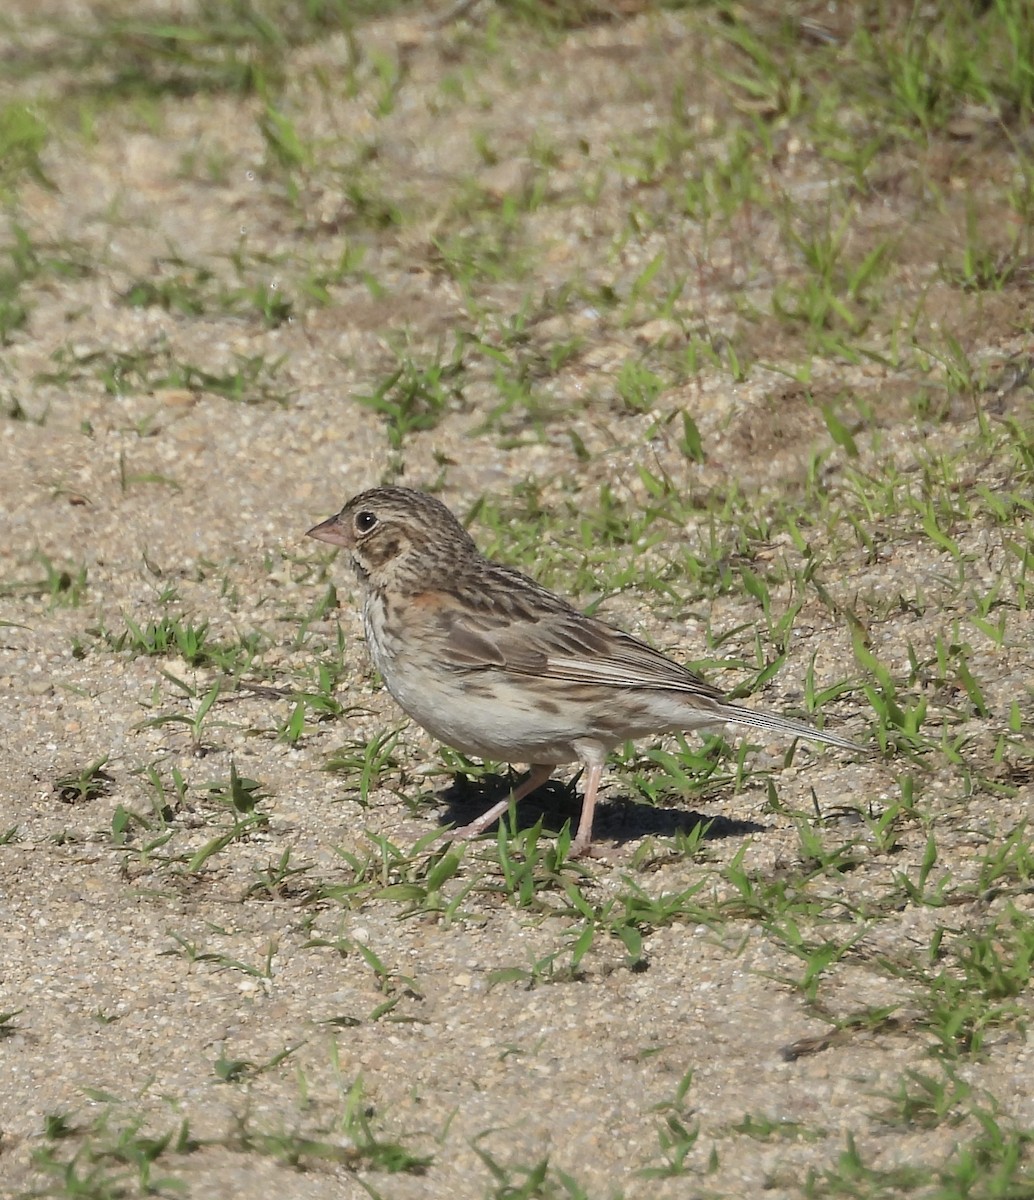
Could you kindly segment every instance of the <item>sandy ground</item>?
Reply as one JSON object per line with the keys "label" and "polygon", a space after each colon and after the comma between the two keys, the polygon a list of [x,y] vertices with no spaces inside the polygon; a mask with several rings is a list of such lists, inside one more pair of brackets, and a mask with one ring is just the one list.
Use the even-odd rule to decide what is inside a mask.
{"label": "sandy ground", "polygon": [[[548,513],[539,566],[550,585],[572,591],[564,548],[578,545],[579,513],[600,508],[602,484],[631,512],[651,502],[640,468],[664,472],[698,507],[642,545],[619,545],[578,597],[685,660],[707,658],[707,635],[743,629],[712,655],[751,658],[759,605],[738,586],[704,595],[671,569],[668,594],[612,583],[707,544],[709,495],[731,488],[797,496],[818,450],[831,492],[854,470],[920,472],[925,454],[953,453],[993,491],[1009,488],[1008,469],[982,455],[972,408],[950,394],[934,424],[921,428],[908,401],[930,383],[914,366],[814,356],[807,387],[755,362],[743,380],[712,363],[638,413],[616,399],[620,365],[702,329],[776,365],[796,352],[772,323],[751,322],[789,271],[784,229],[767,206],[707,233],[627,173],[636,147],[653,147],[677,93],[705,158],[739,119],[717,75],[699,67],[728,53],[706,15],[646,13],[545,39],[502,25],[503,51],[486,49],[482,14],[435,29],[419,14],[359,25],[355,94],[343,85],[350,46],[340,33],[292,51],[281,104],[314,151],[289,178],[275,169],[259,130],[262,101],[213,91],[88,106],[88,132],[53,135],[42,160],[51,185],[23,184],[20,217],[30,238],[89,269],[42,274],[0,366],[0,580],[0,1011],[14,1013],[0,1042],[0,1194],[136,1195],[147,1187],[209,1197],[750,1196],[819,1194],[853,1138],[867,1168],[931,1170],[977,1133],[974,1122],[902,1120],[891,1098],[918,1076],[962,1081],[1013,1130],[1034,1129],[1034,1048],[1021,1020],[991,1025],[982,1052],[942,1064],[915,1013],[914,977],[896,978],[887,963],[919,961],[939,928],[950,937],[1031,911],[1029,889],[978,895],[962,888],[1031,810],[1029,755],[994,756],[1015,699],[1029,745],[1034,625],[1014,604],[1001,648],[966,629],[989,712],[974,713],[961,692],[932,694],[931,723],[968,739],[965,752],[862,758],[772,746],[751,753],[743,786],[652,809],[613,777],[597,824],[606,859],[540,882],[526,906],[506,894],[494,841],[470,847],[443,892],[452,914],[417,901],[426,855],[391,857],[485,798],[452,798],[437,746],[406,723],[369,674],[347,571],[301,535],[361,487],[389,478],[435,487],[462,514],[487,495],[504,516],[471,532],[505,559],[507,513],[524,529],[532,503]],[[911,294],[924,294],[923,335],[952,317],[974,360],[994,366],[1028,350],[1023,289],[967,299],[936,268],[964,222],[965,205],[952,185],[909,240],[923,197],[892,185],[886,158],[883,193],[859,199],[855,230],[896,237],[896,271],[868,337],[886,347]],[[908,514],[882,528],[877,546],[824,564],[824,584],[842,611],[888,601],[868,627],[873,651],[903,677],[912,647],[926,660],[970,604],[949,560]],[[794,813],[882,812],[912,775],[921,800],[892,854],[867,849],[853,871],[807,880]],[[391,445],[382,415],[354,400],[390,373],[404,343],[423,361],[466,340],[461,384],[428,427]],[[223,693],[195,737],[189,723],[219,669],[181,655],[132,655],[117,637],[169,614],[207,626],[213,643],[255,646],[239,677],[274,689]],[[198,313],[124,303],[133,282],[168,277],[173,254],[234,286],[280,290],[296,304],[292,320],[269,328],[243,300]],[[760,701],[778,710],[798,705],[810,661],[822,687],[853,671],[850,624],[810,596],[796,619],[786,661]],[[541,185],[542,201],[521,216],[522,263],[468,286],[439,264],[447,238],[480,235],[478,204],[492,209]],[[1010,530],[960,505],[954,528],[974,595],[1001,577],[1011,604]],[[515,344],[529,348],[538,415],[516,406],[484,425],[501,400],[493,360],[472,339],[498,343],[527,295],[538,297]],[[602,911],[641,896],[679,916],[644,915],[641,962],[602,927],[572,973],[571,944],[585,928],[564,879]],[[801,203],[832,187],[828,164],[775,122],[776,149],[758,177]],[[341,664],[338,719],[310,723],[293,746],[276,736],[321,664]],[[209,784],[227,780],[231,766],[263,787],[259,821],[201,861],[196,856],[234,821]],[[790,920],[815,941],[859,939],[824,975],[815,1005],[789,983],[804,967],[788,949]],[[771,905],[723,907],[738,863],[755,883],[812,897],[815,926],[795,907],[775,935]],[[15,8],[8,48],[61,43],[62,20],[101,21],[56,5]],[[400,738],[363,804],[357,769],[326,772],[328,756],[394,730]],[[839,395],[863,396],[871,411],[854,462],[832,443],[820,404]],[[951,907],[889,898],[899,878],[917,879],[932,834],[940,852],[932,877],[959,887]],[[827,1032],[837,1017],[885,1006],[897,1017],[794,1059],[784,1047]],[[58,54],[50,71],[2,88],[44,102],[73,94],[77,70]],[[672,311],[634,298],[656,256],[687,280]],[[930,151],[930,175],[965,178],[978,153],[962,138]],[[865,739],[872,715],[860,690],[825,710],[836,727]],[[235,400],[172,368],[188,363],[215,376],[258,364]],[[305,304],[304,279],[362,249],[321,305]],[[54,782],[104,759],[99,794],[72,803]],[[700,816],[720,818],[694,859],[661,848]],[[979,162],[991,190],[1015,168],[1010,148],[987,137]],[[674,446],[681,411],[692,413],[707,454],[696,464]],[[1030,412],[1029,386],[984,398],[997,420]],[[413,216],[384,231],[368,212],[382,195]],[[827,827],[834,842],[870,836],[845,815]],[[397,69],[389,112],[377,111],[378,79]],[[557,789],[545,809],[553,828],[573,811]],[[606,286],[629,301],[616,313],[590,300]],[[549,351],[577,337],[578,351],[550,370]],[[929,607],[890,604],[919,582]],[[123,372],[106,388],[95,354]],[[583,299],[553,303],[572,279]],[[794,555],[782,533],[765,553]],[[332,580],[341,607],[320,608]],[[160,1154],[145,1138],[173,1134]]]}

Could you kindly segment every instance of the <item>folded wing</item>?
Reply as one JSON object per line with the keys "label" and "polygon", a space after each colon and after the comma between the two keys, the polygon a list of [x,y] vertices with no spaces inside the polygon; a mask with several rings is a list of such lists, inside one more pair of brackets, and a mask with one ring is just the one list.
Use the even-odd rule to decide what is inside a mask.
{"label": "folded wing", "polygon": [[[614,687],[618,689],[662,689],[721,701],[722,693],[694,673],[634,637],[581,612],[521,575],[518,586],[506,590],[504,577],[491,588],[465,587],[453,604],[435,606],[444,629],[446,659],[453,668],[463,670],[503,670],[520,675],[533,675],[572,683]],[[501,573],[512,574],[504,568],[496,568]]]}

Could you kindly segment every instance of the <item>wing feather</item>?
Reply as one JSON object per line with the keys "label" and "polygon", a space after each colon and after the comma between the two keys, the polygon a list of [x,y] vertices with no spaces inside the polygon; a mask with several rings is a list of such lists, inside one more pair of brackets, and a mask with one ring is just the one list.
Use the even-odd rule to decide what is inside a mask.
{"label": "wing feather", "polygon": [[493,572],[502,576],[489,586],[471,584],[451,596],[438,594],[433,610],[443,638],[447,664],[457,670],[499,670],[578,684],[609,686],[619,689],[660,689],[720,700],[723,694],[685,667],[631,635],[586,614],[517,573],[493,564]]}

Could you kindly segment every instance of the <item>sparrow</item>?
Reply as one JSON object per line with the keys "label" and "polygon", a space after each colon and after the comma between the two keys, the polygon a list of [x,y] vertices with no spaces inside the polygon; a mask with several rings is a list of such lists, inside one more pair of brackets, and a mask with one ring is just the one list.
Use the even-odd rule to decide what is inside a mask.
{"label": "sparrow", "polygon": [[584,793],[578,826],[569,851],[573,858],[590,852],[597,795],[608,753],[628,740],[672,732],[720,730],[730,725],[801,738],[857,752],[862,748],[847,738],[794,719],[741,706],[681,664],[608,622],[586,614],[517,570],[486,558],[453,513],[433,495],[403,487],[378,487],[355,494],[338,513],[308,530],[306,535],[346,550],[359,585],[366,642],[372,662],[403,712],[435,738],[467,756],[529,765],[530,771],[512,794],[451,835],[460,840],[481,834],[509,808],[547,781],[560,763],[580,762],[584,768]]}

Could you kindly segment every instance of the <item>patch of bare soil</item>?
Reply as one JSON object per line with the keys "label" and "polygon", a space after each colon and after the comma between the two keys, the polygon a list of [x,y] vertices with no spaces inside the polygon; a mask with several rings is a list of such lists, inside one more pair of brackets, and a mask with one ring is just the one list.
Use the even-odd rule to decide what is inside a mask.
{"label": "patch of bare soil", "polygon": [[[971,455],[964,494],[1008,492],[1011,481],[980,456],[976,414],[1028,419],[1030,354],[1031,278],[1023,270],[981,300],[944,274],[952,242],[1018,160],[1004,136],[965,156],[945,141],[939,234],[915,233],[930,198],[889,178],[857,192],[852,263],[888,239],[880,302],[832,315],[822,334],[880,350],[853,357],[809,348],[798,325],[773,318],[772,295],[803,277],[782,206],[842,192],[825,155],[727,83],[742,61],[711,12],[616,4],[608,17],[545,33],[486,3],[439,25],[420,7],[308,41],[289,52],[274,115],[260,96],[185,83],[119,101],[116,59],[78,66],[66,28],[105,29],[105,7],[8,4],[2,61],[37,54],[38,72],[0,82],[0,102],[53,105],[55,133],[1,228],[59,263],[25,286],[31,309],[0,356],[0,1013],[0,1132],[0,1196],[161,1194],[354,1197],[801,1195],[853,1146],[872,1171],[931,1170],[977,1129],[909,1113],[900,1090],[942,1070],[912,987],[887,966],[995,919],[1031,921],[1030,889],[973,891],[949,909],[908,889],[979,880],[990,848],[1029,815],[1034,793],[1022,754],[999,741],[1014,719],[1029,738],[1034,625],[1013,589],[1018,533],[961,504],[944,527],[972,574],[966,588],[913,509],[866,525],[870,540],[830,560],[822,526],[807,530],[818,591],[807,591],[761,705],[799,709],[810,670],[819,691],[854,673],[853,628],[945,727],[941,750],[860,759],[775,745],[727,762],[712,792],[645,804],[628,763],[608,783],[597,828],[606,858],[554,878],[546,862],[523,895],[492,840],[467,848],[457,875],[429,886],[425,858],[394,855],[489,799],[492,780],[451,791],[439,747],[403,720],[367,665],[347,567],[327,561],[302,535],[358,489],[387,478],[436,489],[462,515],[483,497],[515,518],[471,527],[504,558],[539,508],[541,570],[563,591],[584,548],[583,600],[684,660],[732,658],[736,683],[756,672],[762,602],[742,587],[743,541],[711,517],[714,495],[797,496],[818,453],[830,490],[893,468],[923,487],[925,454]],[[982,1052],[951,1060],[960,1085],[994,1097],[1001,1120],[1034,1129],[1034,1052],[1021,1017],[988,1027]],[[729,165],[758,120],[771,127],[771,155],[752,164],[760,191],[726,220],[698,220],[683,184]],[[816,816],[854,858],[807,885],[817,913],[839,913],[836,931],[772,900],[806,876],[799,814]],[[602,511],[649,512],[662,479],[684,504],[601,567]],[[1009,634],[1001,646],[961,622],[999,578]],[[946,400],[944,329],[954,328],[982,376]],[[751,563],[805,562],[787,535],[750,527]],[[885,847],[867,825],[915,783],[920,799]],[[164,617],[204,630],[204,655],[181,642],[140,652]],[[964,637],[985,707],[936,658]],[[863,732],[869,711],[860,689],[824,709],[837,728]],[[792,922],[811,952],[825,938],[842,944],[810,992]],[[577,807],[559,783],[527,809],[555,830]],[[686,555],[707,558],[710,537],[729,538],[712,576],[692,578]],[[647,839],[692,838],[711,820],[698,858]],[[140,282],[165,285],[164,300],[135,307],[126,298]],[[603,915],[591,946],[572,886]],[[288,733],[302,694],[340,703],[306,707],[302,736]],[[797,595],[785,579],[771,586],[776,619]],[[161,5],[131,18],[159,25],[187,8]],[[900,348],[936,345],[925,370]],[[687,413],[704,451],[682,445]],[[832,438],[828,409],[855,439]],[[1029,990],[1007,1000],[1030,1017]],[[639,931],[638,951],[612,929]]]}

